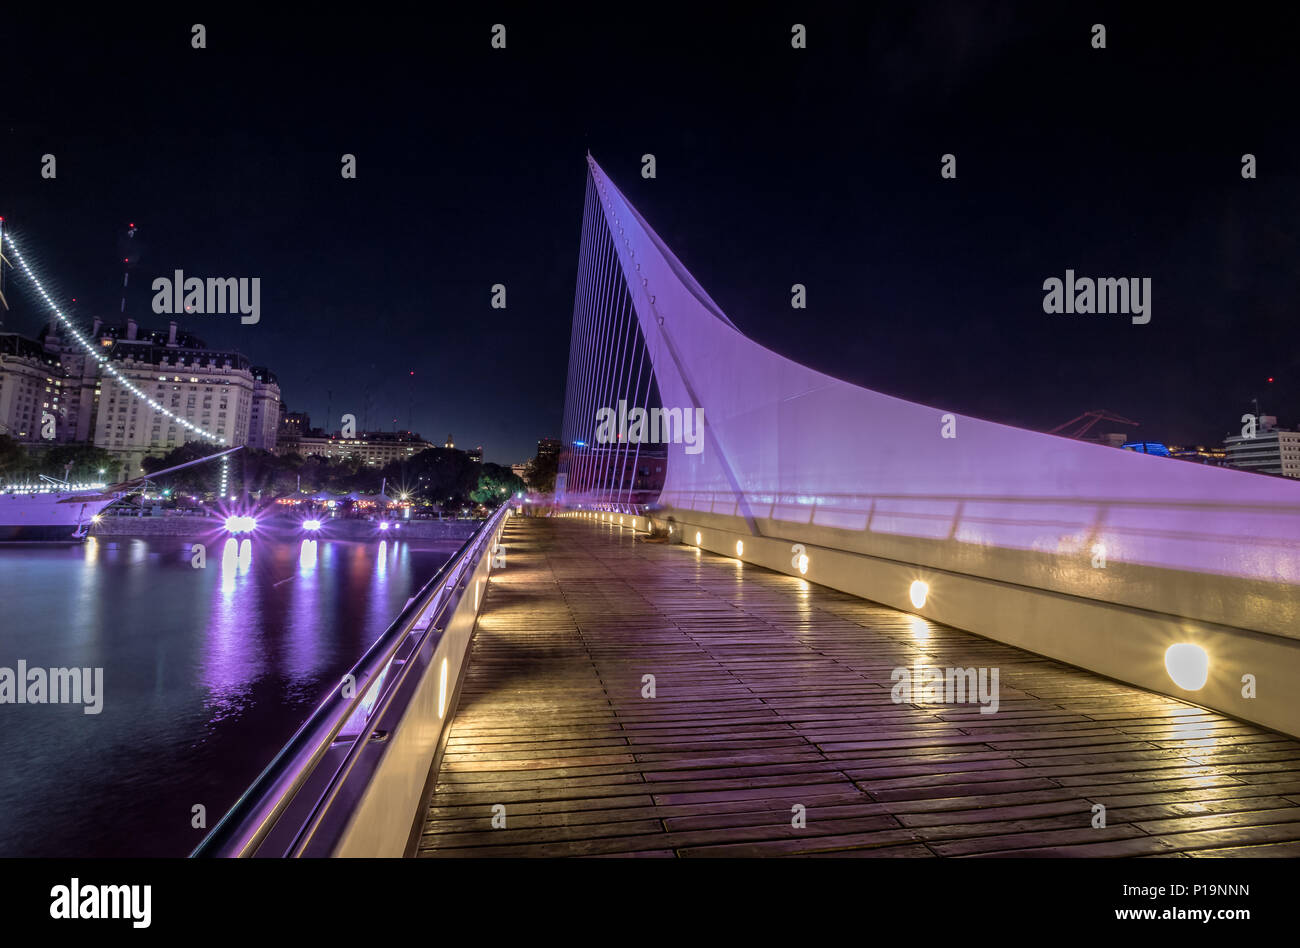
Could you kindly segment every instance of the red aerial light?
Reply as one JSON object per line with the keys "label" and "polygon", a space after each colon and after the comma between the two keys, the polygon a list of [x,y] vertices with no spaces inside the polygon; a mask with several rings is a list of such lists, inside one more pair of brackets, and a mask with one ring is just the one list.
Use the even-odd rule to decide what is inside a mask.
{"label": "red aerial light", "polygon": [[1271,383],[1275,380],[1274,379],[1273,377],[1269,377],[1268,380],[1269,383]]}

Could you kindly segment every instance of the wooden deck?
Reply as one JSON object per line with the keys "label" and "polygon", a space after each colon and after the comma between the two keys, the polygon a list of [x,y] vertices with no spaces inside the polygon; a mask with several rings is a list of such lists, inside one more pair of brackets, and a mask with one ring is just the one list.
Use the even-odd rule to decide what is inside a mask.
{"label": "wooden deck", "polygon": [[[634,540],[630,530],[582,521],[514,518],[507,530],[508,566],[492,576],[441,773],[419,846],[420,856],[778,856],[1300,856],[1300,741],[800,580],[685,547]],[[891,670],[919,662],[937,666],[1000,668],[1000,709],[981,715],[978,705],[894,704]],[[1094,803],[1106,806],[1106,828],[1092,829]],[[806,807],[806,827],[791,826],[794,806]],[[646,674],[655,676],[656,697],[641,697]],[[492,828],[494,807],[504,805],[506,828]]]}

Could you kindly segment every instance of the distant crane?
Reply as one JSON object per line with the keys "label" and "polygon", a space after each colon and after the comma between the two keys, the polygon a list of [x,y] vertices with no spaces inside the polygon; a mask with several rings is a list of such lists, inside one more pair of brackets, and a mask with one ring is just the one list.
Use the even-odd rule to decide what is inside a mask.
{"label": "distant crane", "polygon": [[1123,417],[1107,411],[1098,409],[1088,411],[1052,429],[1047,433],[1056,434],[1075,439],[1083,440],[1085,435],[1100,421],[1108,421],[1127,427],[1139,427],[1140,423]]}

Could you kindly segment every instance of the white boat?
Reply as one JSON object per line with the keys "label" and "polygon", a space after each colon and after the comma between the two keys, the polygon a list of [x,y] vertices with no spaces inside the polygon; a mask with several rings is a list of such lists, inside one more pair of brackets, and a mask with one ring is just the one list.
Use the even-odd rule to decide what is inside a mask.
{"label": "white boat", "polygon": [[212,455],[128,481],[102,487],[78,488],[48,479],[50,487],[35,489],[31,487],[0,489],[0,541],[33,540],[73,541],[83,539],[107,507],[142,489],[147,482],[176,471],[222,457],[241,449],[236,447]]}

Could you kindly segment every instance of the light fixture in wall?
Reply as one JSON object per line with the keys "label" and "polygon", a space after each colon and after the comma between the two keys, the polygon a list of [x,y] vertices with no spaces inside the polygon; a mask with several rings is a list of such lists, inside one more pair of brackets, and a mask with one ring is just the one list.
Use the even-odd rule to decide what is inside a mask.
{"label": "light fixture in wall", "polygon": [[929,589],[928,584],[920,580],[916,580],[911,583],[909,590],[909,597],[914,608],[920,609],[924,607],[928,597]]}
{"label": "light fixture in wall", "polygon": [[1189,643],[1178,643],[1169,647],[1165,654],[1165,665],[1170,678],[1179,688],[1190,691],[1200,690],[1208,681],[1209,659],[1208,653],[1202,647]]}
{"label": "light fixture in wall", "polygon": [[444,658],[441,666],[438,705],[438,715],[441,720],[444,717],[446,708],[446,693],[448,677],[448,660]]}

